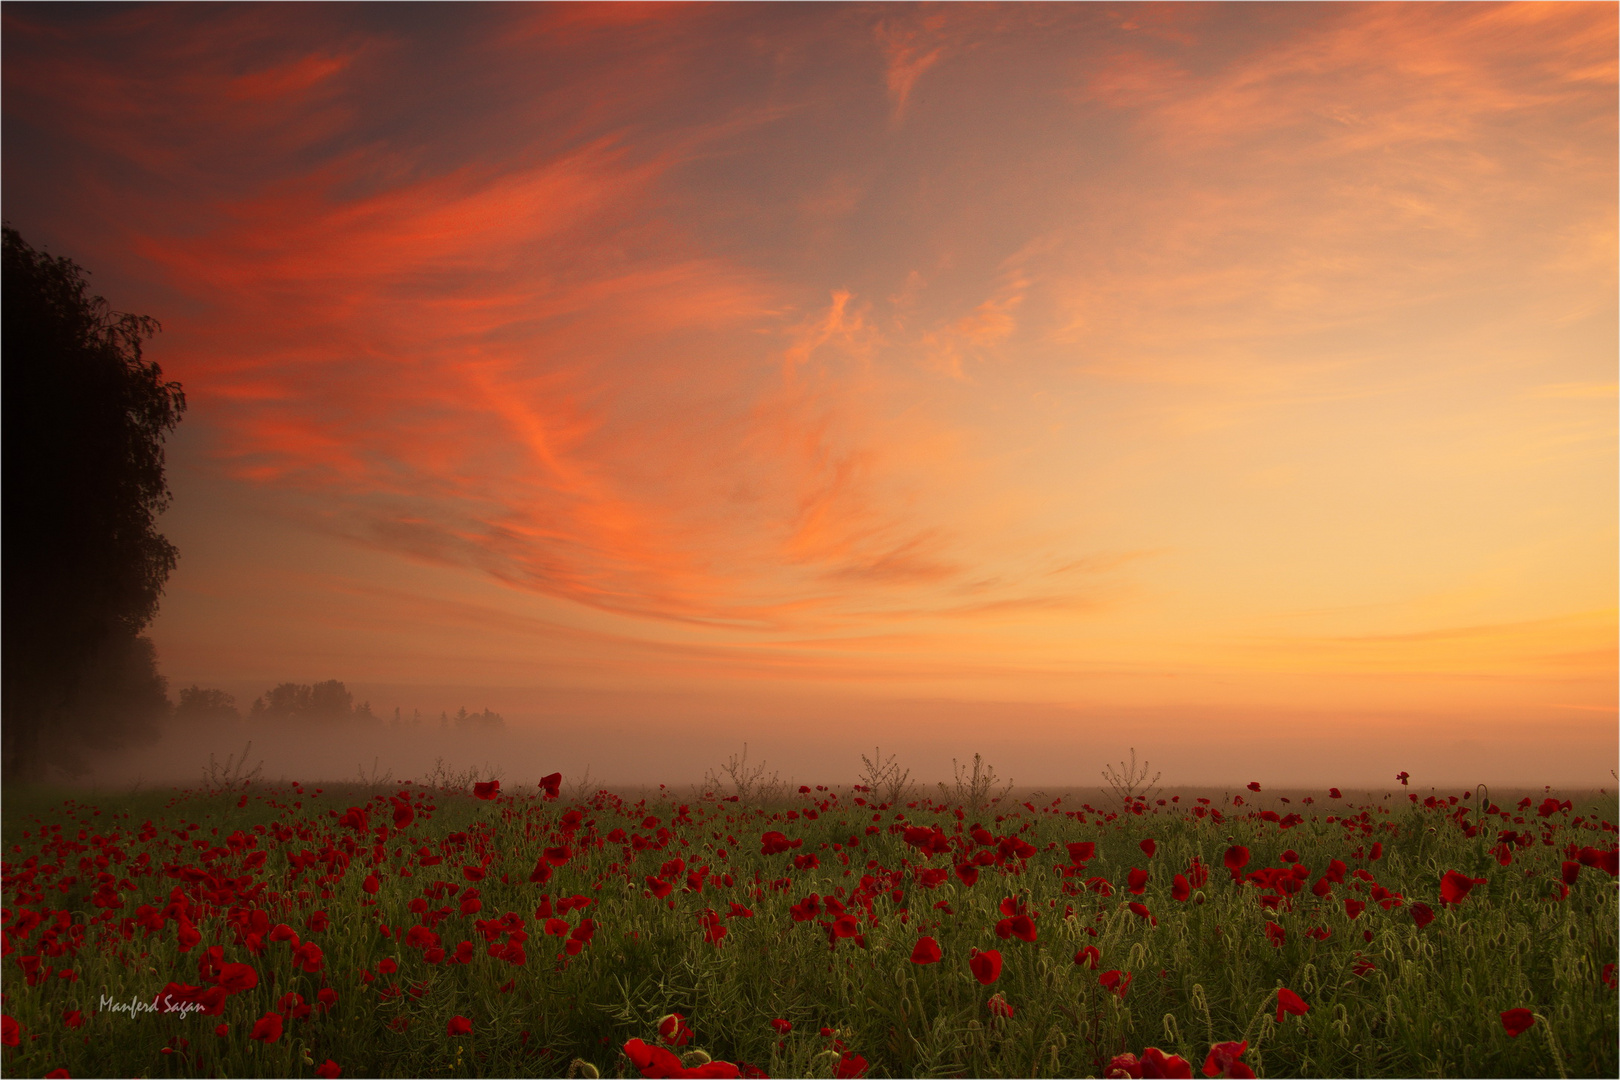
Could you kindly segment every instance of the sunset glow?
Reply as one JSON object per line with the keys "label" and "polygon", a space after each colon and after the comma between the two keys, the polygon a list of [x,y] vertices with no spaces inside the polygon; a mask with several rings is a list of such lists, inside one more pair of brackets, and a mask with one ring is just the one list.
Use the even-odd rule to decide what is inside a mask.
{"label": "sunset glow", "polygon": [[515,726],[557,732],[561,767],[654,782],[701,770],[744,741],[810,781],[845,772],[877,740],[929,777],[981,749],[1020,781],[1094,783],[1098,767],[1136,745],[1175,782],[1335,782],[1610,781],[1617,750],[1616,13],[1614,5],[966,5],[750,5],[6,7],[4,215],[33,245],[80,261],[113,305],[163,322],[149,354],[184,385],[191,408],[168,453],[175,500],[161,526],[182,552],[152,632],[170,685],[224,686],[246,702],[276,681],[339,678],[380,711],[490,706]]}

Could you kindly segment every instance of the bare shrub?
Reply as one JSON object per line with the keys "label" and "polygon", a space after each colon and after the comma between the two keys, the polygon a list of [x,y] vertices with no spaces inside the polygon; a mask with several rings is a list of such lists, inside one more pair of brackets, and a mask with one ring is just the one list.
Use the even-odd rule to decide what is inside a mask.
{"label": "bare shrub", "polygon": [[780,797],[784,787],[778,773],[773,772],[766,778],[767,762],[761,761],[752,767],[748,763],[748,745],[745,741],[742,755],[734,754],[716,770],[712,768],[705,773],[704,789],[708,792],[717,794],[728,787],[739,800],[760,801],[768,802]]}
{"label": "bare shrub", "polygon": [[939,785],[943,797],[966,809],[970,816],[975,816],[984,808],[1009,794],[1013,786],[1013,781],[1008,779],[1003,786],[993,767],[984,762],[981,754],[976,753],[970,768],[953,759],[955,786],[954,793],[943,781]]}
{"label": "bare shrub", "polygon": [[875,747],[873,757],[861,756],[863,767],[860,784],[878,796],[880,802],[895,806],[907,797],[913,786],[909,779],[909,770],[902,771],[894,754],[884,759],[880,749]]}
{"label": "bare shrub", "polygon": [[1129,765],[1122,761],[1118,772],[1110,766],[1103,767],[1102,774],[1127,809],[1135,800],[1146,801],[1158,792],[1157,783],[1161,774],[1155,773],[1149,778],[1150,765],[1145,759],[1138,770],[1135,748],[1131,747]]}
{"label": "bare shrub", "polygon": [[213,790],[225,790],[249,787],[261,778],[264,765],[262,758],[250,769],[246,766],[253,745],[249,740],[240,755],[228,755],[223,764],[217,761],[214,754],[210,752],[208,764],[203,771],[202,781],[204,786]]}

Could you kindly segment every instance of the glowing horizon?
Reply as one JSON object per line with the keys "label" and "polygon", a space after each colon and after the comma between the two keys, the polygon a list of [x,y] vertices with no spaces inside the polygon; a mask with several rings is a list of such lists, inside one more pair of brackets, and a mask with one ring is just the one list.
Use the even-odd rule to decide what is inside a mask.
{"label": "glowing horizon", "polygon": [[663,695],[705,740],[752,729],[779,753],[825,754],[801,728],[820,702],[854,744],[925,739],[920,703],[936,703],[945,759],[1029,716],[1048,746],[1094,745],[1099,765],[1150,734],[1222,774],[1257,759],[1283,784],[1351,729],[1391,743],[1344,784],[1453,767],[1538,783],[1552,761],[1596,786],[1617,755],[1616,14],[1612,4],[1239,6],[852,6],[5,9],[6,217],[31,243],[84,264],[113,304],[163,321],[149,354],[184,385],[192,407],[169,453],[175,504],[161,526],[182,552],[152,633],[169,679],[255,694],[274,682],[341,678],[379,708],[490,706],[527,725],[578,713],[671,741],[645,710]]}

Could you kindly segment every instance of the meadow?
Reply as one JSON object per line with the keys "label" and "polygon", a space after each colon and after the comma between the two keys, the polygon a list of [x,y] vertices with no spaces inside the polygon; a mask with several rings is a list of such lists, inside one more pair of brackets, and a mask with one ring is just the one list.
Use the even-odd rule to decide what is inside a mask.
{"label": "meadow", "polygon": [[9,1076],[1614,1076],[1618,1072],[1615,800],[1455,793],[1167,793],[1107,802],[1100,796],[802,787],[765,799],[691,791],[563,793],[555,773],[536,787],[254,783],[105,796],[8,791],[4,828],[4,1073]]}

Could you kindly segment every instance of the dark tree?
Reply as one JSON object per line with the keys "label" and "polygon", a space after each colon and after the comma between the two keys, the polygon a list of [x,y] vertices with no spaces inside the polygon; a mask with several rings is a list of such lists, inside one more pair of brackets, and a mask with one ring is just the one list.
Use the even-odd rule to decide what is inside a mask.
{"label": "dark tree", "polygon": [[0,505],[4,512],[3,609],[3,777],[7,781],[35,776],[49,766],[81,772],[87,751],[110,750],[153,735],[168,706],[166,684],[158,674],[151,642],[139,635],[153,616],[178,552],[155,528],[155,517],[169,505],[163,442],[186,408],[180,384],[165,381],[157,363],[142,358],[142,343],[159,329],[151,318],[112,312],[104,299],[89,293],[84,271],[70,260],[35,251],[9,226],[3,233],[0,393],[4,455]]}

